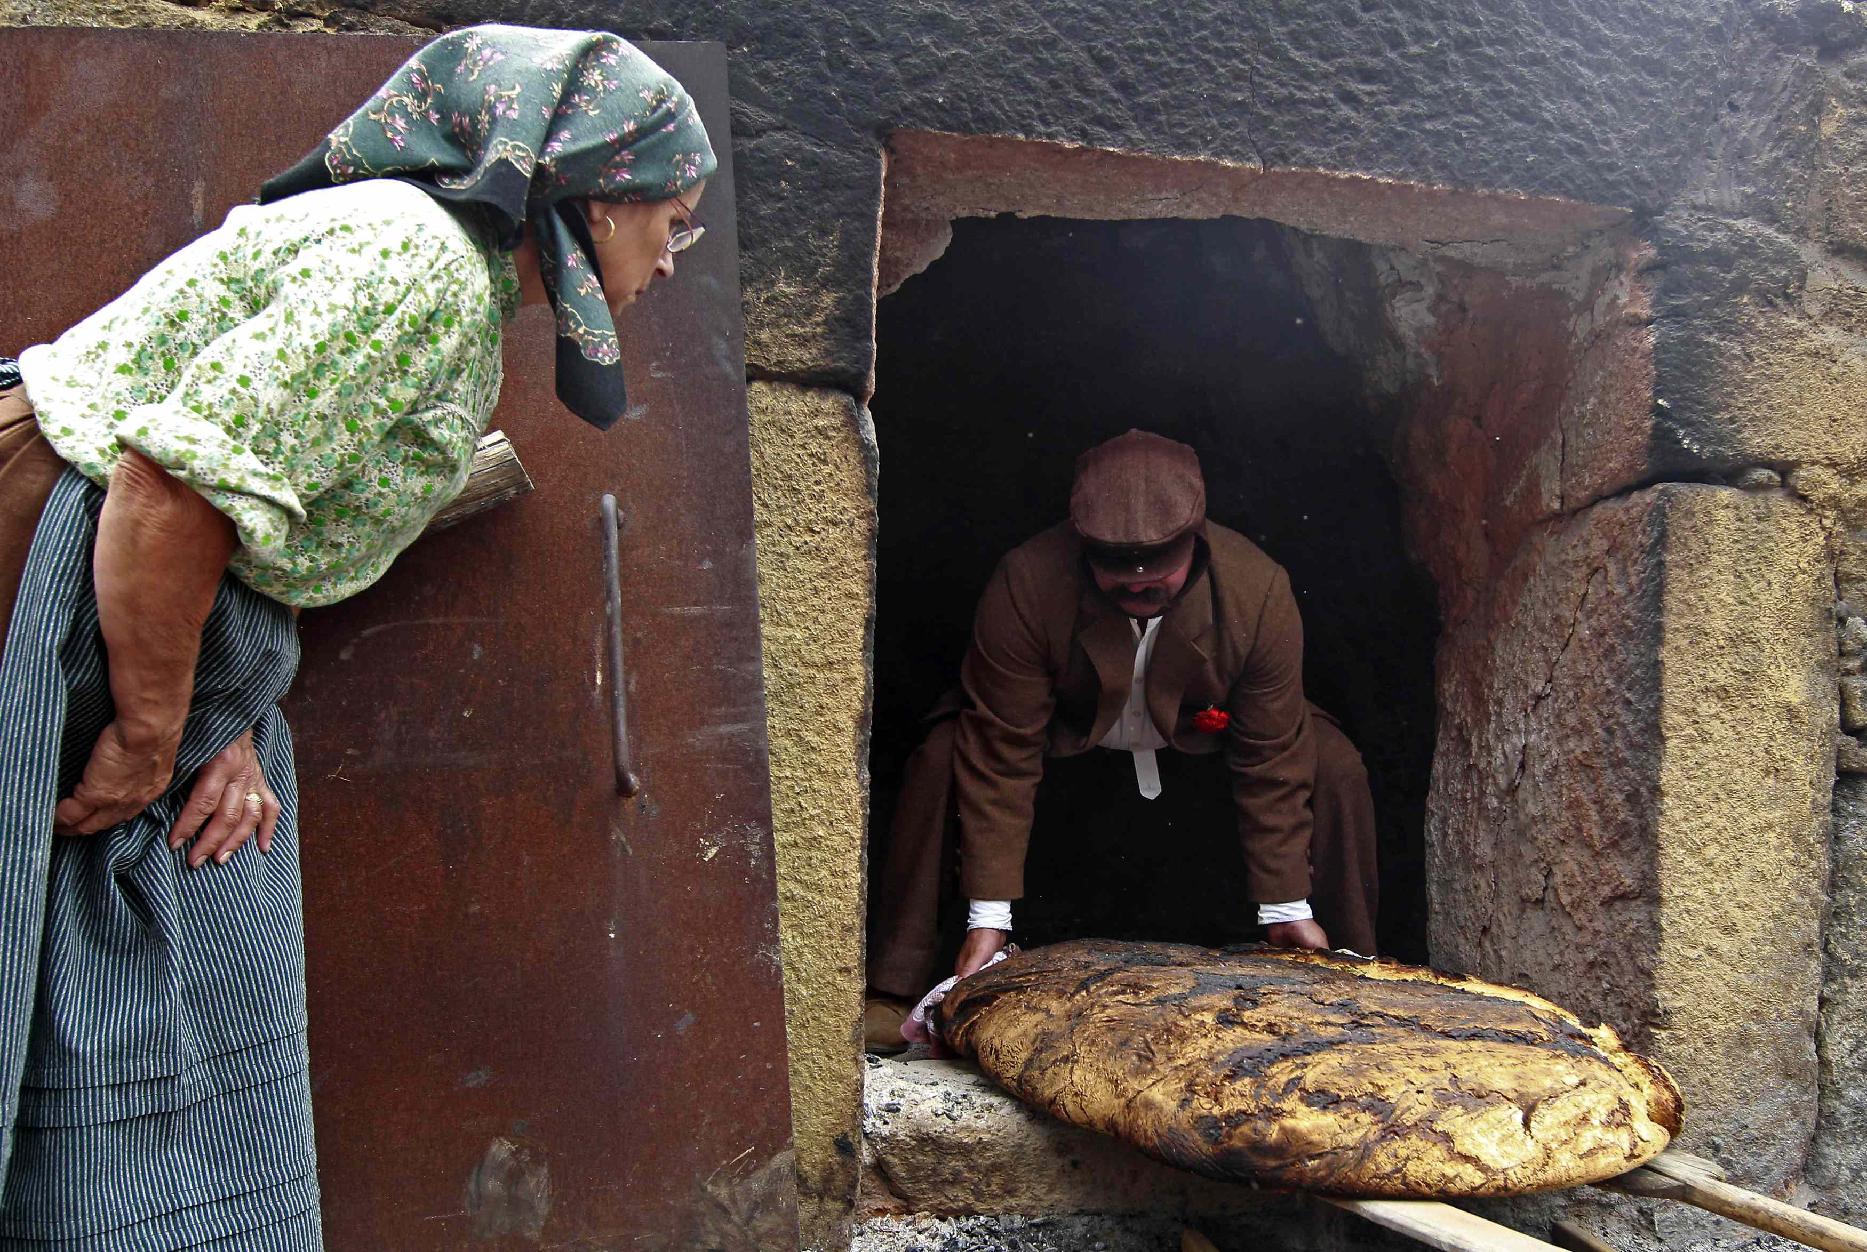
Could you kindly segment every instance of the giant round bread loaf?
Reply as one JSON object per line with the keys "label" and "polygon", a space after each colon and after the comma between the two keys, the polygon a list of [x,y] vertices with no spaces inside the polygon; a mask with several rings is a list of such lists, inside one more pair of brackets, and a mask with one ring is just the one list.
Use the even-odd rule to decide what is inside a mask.
{"label": "giant round bread loaf", "polygon": [[943,1037],[1012,1094],[1066,1122],[1115,1135],[1156,1158],[1211,1176],[1343,1196],[1444,1198],[1512,1195],[1591,1182],[1621,1174],[1658,1154],[1679,1130],[1683,1106],[1677,1087],[1658,1065],[1627,1050],[1609,1026],[1590,1028],[1556,1005],[1520,990],[1382,961],[1257,946],[1220,950],[1165,944],[1085,940],[1027,951],[959,982],[935,1012]]}

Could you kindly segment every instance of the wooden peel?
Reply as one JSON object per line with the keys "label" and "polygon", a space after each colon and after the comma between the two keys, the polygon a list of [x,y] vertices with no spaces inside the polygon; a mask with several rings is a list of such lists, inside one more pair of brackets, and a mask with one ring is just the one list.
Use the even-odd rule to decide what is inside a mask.
{"label": "wooden peel", "polygon": [[1600,1238],[1567,1219],[1554,1221],[1551,1231],[1551,1242],[1568,1252],[1617,1252],[1613,1247]]}
{"label": "wooden peel", "polygon": [[424,535],[434,533],[533,490],[533,484],[503,431],[493,430],[482,436],[477,444],[466,484],[458,495],[438,512],[423,531]]}
{"label": "wooden peel", "polygon": [[1556,1246],[1445,1203],[1420,1200],[1377,1200],[1318,1197],[1320,1200],[1444,1252],[1550,1252]]}
{"label": "wooden peel", "polygon": [[1768,1233],[1775,1234],[1826,1252],[1867,1252],[1867,1231],[1729,1183],[1722,1169],[1715,1162],[1670,1148],[1640,1168],[1595,1185],[1636,1197],[1669,1199],[1689,1204]]}

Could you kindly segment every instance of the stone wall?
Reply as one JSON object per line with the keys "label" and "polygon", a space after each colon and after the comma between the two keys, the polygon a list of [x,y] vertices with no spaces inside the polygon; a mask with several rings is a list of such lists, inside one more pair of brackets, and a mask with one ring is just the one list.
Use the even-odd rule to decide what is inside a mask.
{"label": "stone wall", "polygon": [[855,1121],[861,1098],[857,1065],[862,985],[858,937],[864,923],[860,893],[851,889],[866,873],[861,830],[864,818],[876,457],[868,414],[844,392],[758,381],[748,392],[768,716],[772,729],[785,728],[770,744],[774,830],[781,847],[780,916],[792,1082],[800,1186],[800,1221],[819,1231],[840,1229],[856,1182]]}
{"label": "stone wall", "polygon": [[[842,1248],[854,1197],[860,896],[874,460],[865,443],[886,145],[937,132],[1043,141],[998,155],[1047,172],[1061,210],[1085,216],[1252,215],[1389,249],[1340,327],[1388,369],[1387,399],[1412,413],[1414,441],[1395,450],[1417,491],[1410,537],[1438,580],[1446,631],[1441,656],[1435,939],[1446,961],[1531,982],[1626,1023],[1679,1064],[1706,1130],[1696,1140],[1754,1182],[1811,1183],[1848,1206],[1862,1134],[1851,1094],[1867,1081],[1852,940],[1859,796],[1844,785],[1825,976],[1818,958],[1833,734],[1835,643],[1815,598],[1867,605],[1867,421],[1867,151],[1867,18],[1851,0],[1592,0],[1501,8],[1481,0],[1135,5],[1108,0],[1005,0],[963,7],[912,0],[642,0],[104,0],[0,0],[0,21],[403,31],[487,20],[612,27],[635,37],[721,39],[732,61],[747,353],[752,393],[774,775],[800,1154],[811,1243]],[[947,217],[1039,208],[973,145],[901,223],[890,280],[934,254]],[[828,654],[792,626],[798,589],[820,574],[836,577],[838,645]],[[1801,1175],[1814,1108],[1815,979],[1826,977],[1815,1167]],[[1494,876],[1460,872],[1459,849],[1491,852]],[[1072,146],[1166,159],[1124,182],[1131,159]],[[1542,359],[1519,391],[1503,362]],[[1733,1070],[1722,1080],[1694,1055],[1701,1043]],[[1781,1106],[1738,1088],[1782,1083]]]}

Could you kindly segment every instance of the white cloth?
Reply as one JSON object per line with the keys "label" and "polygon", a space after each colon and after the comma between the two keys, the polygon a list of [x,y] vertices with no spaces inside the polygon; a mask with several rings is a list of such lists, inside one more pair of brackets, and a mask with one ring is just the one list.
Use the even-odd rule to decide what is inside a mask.
{"label": "white cloth", "polygon": [[[1139,794],[1151,801],[1162,793],[1156,752],[1169,743],[1153,722],[1145,700],[1146,678],[1162,618],[1158,617],[1129,620],[1138,643],[1128,699],[1114,725],[1099,743],[1100,747],[1132,753]],[[1012,919],[1010,901],[973,900],[969,902],[968,929],[1010,930]],[[1314,918],[1307,900],[1258,905],[1258,923],[1263,926]]]}
{"label": "white cloth", "polygon": [[1132,754],[1139,793],[1150,801],[1162,794],[1156,751],[1168,745],[1168,740],[1154,724],[1146,704],[1145,693],[1146,677],[1153,655],[1161,618],[1154,618],[1130,620],[1137,644],[1129,694],[1120,716],[1098,745],[1108,749],[1127,751]]}
{"label": "white cloth", "polygon": [[[903,1039],[910,1043],[923,1043],[933,1045],[938,1056],[942,1041],[935,1032],[928,1017],[930,1010],[941,1002],[960,979],[955,975],[943,980],[923,997],[910,1012],[900,1029]],[[981,972],[1008,958],[1015,949],[1005,948],[998,951],[981,968]]]}
{"label": "white cloth", "polygon": [[971,900],[969,904],[967,929],[993,929],[1010,931],[1012,922],[1011,905],[1009,901],[991,900]]}

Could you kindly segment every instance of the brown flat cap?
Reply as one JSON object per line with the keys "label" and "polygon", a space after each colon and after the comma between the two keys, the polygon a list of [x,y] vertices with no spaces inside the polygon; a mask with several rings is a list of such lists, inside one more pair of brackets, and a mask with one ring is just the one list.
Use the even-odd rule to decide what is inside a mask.
{"label": "brown flat cap", "polygon": [[1171,569],[1205,519],[1205,490],[1197,456],[1192,447],[1149,432],[1134,429],[1083,452],[1077,462],[1069,515],[1092,563],[1144,574],[1165,561]]}

